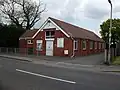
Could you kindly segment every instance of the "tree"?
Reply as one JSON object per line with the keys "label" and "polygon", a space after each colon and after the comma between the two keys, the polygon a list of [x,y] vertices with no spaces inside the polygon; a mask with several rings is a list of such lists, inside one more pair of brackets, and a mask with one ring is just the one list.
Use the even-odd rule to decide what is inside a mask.
{"label": "tree", "polygon": [[[115,44],[116,42],[120,41],[120,19],[113,19],[112,22],[112,26],[111,35],[112,33],[111,39],[111,43]],[[103,22],[100,26],[101,30],[100,33],[102,37],[102,38],[108,45],[109,41],[109,32],[110,28],[109,30],[110,26],[110,19],[108,19],[108,20]]]}
{"label": "tree", "polygon": [[0,27],[0,47],[14,47],[14,48],[19,46],[19,37],[26,31],[24,29],[16,27],[15,25],[8,25],[2,24],[1,28],[2,27],[1,29]]}
{"label": "tree", "polygon": [[11,23],[16,25],[16,26],[21,28],[21,27],[26,29],[27,30],[31,29],[41,18],[41,14],[45,11],[45,6],[40,0],[38,4],[37,2],[30,0],[0,0],[0,7],[1,7],[0,9],[5,16],[4,17],[5,19],[9,19]]}

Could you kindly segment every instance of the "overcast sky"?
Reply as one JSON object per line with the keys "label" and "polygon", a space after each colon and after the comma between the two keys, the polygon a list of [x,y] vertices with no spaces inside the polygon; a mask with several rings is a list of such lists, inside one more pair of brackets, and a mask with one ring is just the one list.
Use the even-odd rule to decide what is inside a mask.
{"label": "overcast sky", "polygon": [[[67,22],[71,23],[80,27],[81,27],[91,30],[97,34],[99,35],[100,25],[103,21],[109,18],[110,12],[109,14],[110,10],[110,6],[108,2],[108,0],[44,0],[41,2],[44,2],[47,6],[47,12],[45,12],[42,16],[43,20],[42,18],[41,22],[37,23],[35,27],[38,27],[39,28],[41,23],[46,19],[48,18],[46,17],[52,17],[63,20]],[[120,0],[111,0],[113,4],[113,18],[120,18]]]}

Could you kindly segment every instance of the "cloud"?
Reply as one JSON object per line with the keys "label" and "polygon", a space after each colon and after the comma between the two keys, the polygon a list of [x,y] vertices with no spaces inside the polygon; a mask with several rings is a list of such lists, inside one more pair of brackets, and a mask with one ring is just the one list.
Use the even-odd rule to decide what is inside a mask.
{"label": "cloud", "polygon": [[[99,31],[98,31],[100,27],[99,25],[105,20],[109,18],[110,12],[110,3],[109,5],[108,0],[43,0],[43,4],[44,2],[47,6],[47,12],[45,12],[42,16],[42,21],[41,19],[42,23],[46,18],[50,16],[53,17],[60,19],[61,19],[70,23],[80,26],[84,28],[90,29],[94,31],[94,29],[97,34],[98,34]],[[113,6],[113,19],[114,17],[116,18],[120,17],[120,0],[112,0]],[[36,26],[40,26],[39,22]]]}
{"label": "cloud", "polygon": [[113,10],[114,13],[116,13],[120,12],[120,4],[116,6],[115,6]]}
{"label": "cloud", "polygon": [[102,7],[103,4],[101,2],[101,5],[99,1],[99,3],[97,2],[89,2],[85,5],[84,10],[84,15],[88,18],[95,19],[99,20],[102,19],[109,14],[109,9],[105,7]]}
{"label": "cloud", "polygon": [[85,15],[86,17],[94,19],[103,19],[107,14],[108,16],[109,12],[103,9],[103,10],[99,8],[94,7],[94,6],[90,8],[88,5],[85,9],[86,10]]}
{"label": "cloud", "polygon": [[79,4],[78,0],[75,1],[71,0],[66,0],[66,2],[64,6],[60,11],[61,17],[64,19],[68,21],[70,21],[70,22],[75,20],[76,8],[78,8]]}

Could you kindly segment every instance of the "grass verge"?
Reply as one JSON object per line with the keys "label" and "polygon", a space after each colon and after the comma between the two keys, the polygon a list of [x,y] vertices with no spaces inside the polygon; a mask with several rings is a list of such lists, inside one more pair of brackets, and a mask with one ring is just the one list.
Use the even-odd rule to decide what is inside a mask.
{"label": "grass verge", "polygon": [[112,70],[110,71],[102,71],[105,72],[113,72],[120,73],[120,71],[118,70]]}
{"label": "grass verge", "polygon": [[115,57],[112,63],[114,65],[120,65],[120,56],[116,57]]}

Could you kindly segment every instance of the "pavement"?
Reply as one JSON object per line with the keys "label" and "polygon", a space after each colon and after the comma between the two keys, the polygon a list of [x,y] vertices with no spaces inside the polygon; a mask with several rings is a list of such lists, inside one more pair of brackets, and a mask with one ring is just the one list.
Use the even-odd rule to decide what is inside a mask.
{"label": "pavement", "polygon": [[67,60],[63,62],[75,64],[88,65],[99,65],[103,63],[105,55],[104,57],[104,53],[98,53],[100,54],[96,54],[87,56],[82,56],[73,58],[73,60]]}
{"label": "pavement", "polygon": [[32,62],[28,62],[15,59],[11,58],[0,57],[0,90],[120,90],[120,85],[119,87],[120,81],[120,77],[119,75],[104,73],[97,73],[89,71],[83,70],[82,69],[80,70],[64,68],[54,67],[41,64],[35,64]]}
{"label": "pavement", "polygon": [[11,58],[14,57],[14,58],[17,57],[25,58],[26,61],[28,57],[29,58],[31,58],[27,61],[32,60],[32,61],[35,60],[43,60],[47,61],[62,62],[75,64],[90,65],[98,65],[104,61],[104,53],[97,54],[93,55],[85,56],[80,56],[72,58],[68,57],[64,57],[54,56],[42,56],[30,55],[18,54],[14,54],[10,53],[12,54],[8,53],[9,54],[5,53],[1,53],[0,55],[5,56],[5,55],[12,56]]}
{"label": "pavement", "polygon": [[[120,73],[120,66],[115,66],[111,65],[111,66],[102,65],[100,59],[99,61],[99,65],[97,61],[97,63],[92,63],[92,65],[90,61],[93,61],[91,62],[95,61],[95,58],[92,56],[88,56],[87,58],[89,58],[89,60],[87,60],[86,61],[86,57],[81,57],[82,58],[76,57],[78,58],[74,58],[70,59],[72,58],[60,57],[47,57],[43,56],[39,57],[31,56],[26,56],[16,55],[10,54],[12,55],[8,54],[0,54],[0,58],[1,57],[9,58],[22,61],[26,61],[31,62],[35,64],[37,64],[49,66],[55,67],[66,68],[80,70],[86,70],[96,72],[107,72],[115,74],[120,74],[119,71]],[[99,57],[103,55],[104,54],[102,54],[94,56],[97,58],[97,56]],[[83,61],[84,61],[84,63],[80,63]]]}

